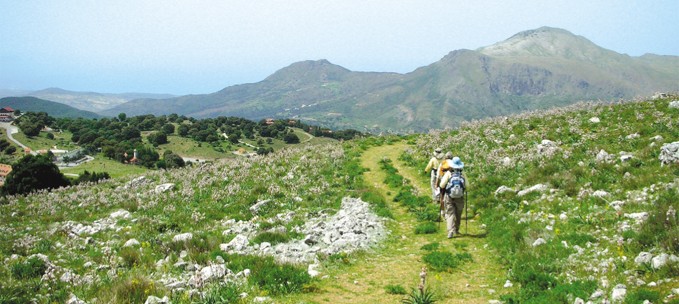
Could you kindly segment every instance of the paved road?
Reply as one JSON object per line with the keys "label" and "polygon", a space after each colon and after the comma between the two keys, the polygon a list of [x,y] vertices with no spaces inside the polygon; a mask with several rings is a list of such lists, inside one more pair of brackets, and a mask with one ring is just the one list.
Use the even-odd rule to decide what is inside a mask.
{"label": "paved road", "polygon": [[[13,134],[18,133],[19,131],[18,127],[6,122],[0,122],[0,127],[5,128],[8,139],[18,145],[24,149],[29,148],[15,139],[14,140]],[[32,150],[31,149],[31,154],[35,155],[38,153]]]}

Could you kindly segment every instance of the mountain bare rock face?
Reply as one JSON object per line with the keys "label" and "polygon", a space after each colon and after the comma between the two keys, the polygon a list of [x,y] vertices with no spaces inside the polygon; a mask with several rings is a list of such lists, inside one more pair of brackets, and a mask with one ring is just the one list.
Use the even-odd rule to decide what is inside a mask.
{"label": "mountain bare rock face", "polygon": [[233,86],[211,94],[184,96],[166,99],[141,99],[131,101],[100,113],[113,116],[123,112],[129,115],[176,113],[199,118],[222,116],[239,116],[255,120],[269,117],[292,118],[336,128],[354,128],[362,131],[407,133],[455,127],[462,121],[566,105],[582,101],[628,99],[663,92],[679,90],[679,57],[648,54],[640,57],[632,57],[599,47],[585,38],[561,29],[545,27],[519,33],[502,42],[475,50],[459,50],[451,52],[438,61],[405,74],[357,72],[348,70],[324,60],[298,62],[280,70],[260,82]]}

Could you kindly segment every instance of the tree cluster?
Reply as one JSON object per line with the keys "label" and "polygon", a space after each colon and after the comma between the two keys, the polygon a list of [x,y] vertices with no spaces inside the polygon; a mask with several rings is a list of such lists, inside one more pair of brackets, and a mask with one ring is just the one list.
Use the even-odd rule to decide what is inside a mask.
{"label": "tree cluster", "polygon": [[20,128],[23,133],[30,137],[38,136],[40,132],[44,127],[53,125],[55,119],[44,112],[28,112],[23,115],[17,118],[15,122],[18,127]]}

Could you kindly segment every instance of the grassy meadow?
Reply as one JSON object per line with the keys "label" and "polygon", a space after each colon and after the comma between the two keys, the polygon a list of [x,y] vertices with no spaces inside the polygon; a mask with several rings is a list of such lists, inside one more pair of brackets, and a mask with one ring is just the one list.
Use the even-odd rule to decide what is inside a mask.
{"label": "grassy meadow", "polygon": [[[165,297],[173,303],[333,303],[416,302],[422,267],[427,269],[425,292],[438,303],[576,303],[577,299],[599,303],[679,302],[679,264],[670,257],[679,255],[679,164],[662,165],[658,159],[662,145],[679,141],[679,109],[667,106],[673,98],[611,104],[581,104],[570,107],[470,122],[457,129],[421,135],[373,137],[342,142],[299,135],[302,144],[282,146],[267,156],[219,158],[213,146],[192,143],[171,135],[161,149],[216,161],[180,169],[139,171],[113,171],[114,164],[99,157],[77,170],[108,171],[114,178],[98,183],[3,198],[0,206],[0,286],[0,303],[62,303],[73,296],[90,303],[144,303],[150,296]],[[241,255],[226,253],[221,247],[237,238],[234,226],[252,235],[249,245],[273,244],[305,239],[301,227],[324,214],[337,214],[343,197],[358,197],[371,204],[372,212],[384,218],[390,234],[376,247],[352,253],[318,254],[314,264],[320,275],[311,277],[308,264],[287,264],[266,255]],[[468,184],[468,211],[462,236],[447,240],[444,223],[438,223],[438,206],[430,200],[429,177],[422,171],[436,146],[452,152],[463,160]],[[201,281],[195,277],[222,264],[232,272],[219,280]],[[645,254],[668,258],[664,265],[638,260]],[[270,202],[256,212],[250,208],[264,201]]]}

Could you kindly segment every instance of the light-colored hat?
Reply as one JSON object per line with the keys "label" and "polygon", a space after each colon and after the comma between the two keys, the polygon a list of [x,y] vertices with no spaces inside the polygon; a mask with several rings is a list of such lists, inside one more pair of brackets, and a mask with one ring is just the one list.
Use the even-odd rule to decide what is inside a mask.
{"label": "light-colored hat", "polygon": [[453,156],[452,152],[448,152],[445,154],[445,158],[448,159],[452,159],[453,157]]}
{"label": "light-colored hat", "polygon": [[434,156],[438,159],[442,159],[443,158],[442,149],[440,148],[436,148],[434,152]]}
{"label": "light-colored hat", "polygon": [[454,157],[452,160],[452,168],[455,169],[462,169],[464,167],[464,163],[461,161],[459,157]]}

